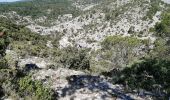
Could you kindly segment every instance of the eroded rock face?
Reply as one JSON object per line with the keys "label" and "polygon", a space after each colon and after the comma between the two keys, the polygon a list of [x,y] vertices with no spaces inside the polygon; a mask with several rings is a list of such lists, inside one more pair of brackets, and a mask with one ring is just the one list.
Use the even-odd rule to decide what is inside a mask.
{"label": "eroded rock face", "polygon": [[68,69],[62,68],[60,68],[56,70],[50,69],[44,69],[40,70],[33,75],[33,79],[40,80],[41,80],[45,83],[44,84],[48,85],[53,89],[55,90],[58,95],[59,98],[57,99],[62,100],[134,100],[132,99],[140,100],[145,100],[149,98],[150,97],[146,97],[142,98],[138,96],[136,95],[138,94],[128,94],[124,93],[124,87],[121,85],[114,85],[108,82],[104,77],[98,76],[89,75],[85,73],[80,71],[76,71]]}

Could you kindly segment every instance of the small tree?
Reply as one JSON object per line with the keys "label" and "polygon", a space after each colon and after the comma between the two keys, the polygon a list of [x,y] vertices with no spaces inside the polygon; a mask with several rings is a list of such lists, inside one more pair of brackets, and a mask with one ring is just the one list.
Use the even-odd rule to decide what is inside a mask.
{"label": "small tree", "polygon": [[9,39],[7,33],[7,32],[4,28],[0,28],[0,69],[3,68],[7,67],[7,62],[4,58],[6,49],[9,43]]}
{"label": "small tree", "polygon": [[149,51],[147,49],[145,50],[141,49],[144,47],[147,47],[147,40],[140,40],[136,38],[130,37],[113,36],[110,36],[105,39],[104,40],[101,44],[102,44],[102,51],[104,51],[102,55],[103,59],[108,60],[113,64],[112,66],[116,67],[120,67],[125,66],[145,54],[146,53],[142,53],[145,52]]}
{"label": "small tree", "polygon": [[156,31],[158,36],[163,37],[170,37],[170,13],[165,13],[167,14],[163,14],[162,17],[163,17],[161,22],[156,24],[155,27],[155,31]]}
{"label": "small tree", "polygon": [[2,58],[5,54],[6,49],[9,43],[9,39],[7,34],[7,30],[3,29],[5,28],[0,28],[0,58]]}

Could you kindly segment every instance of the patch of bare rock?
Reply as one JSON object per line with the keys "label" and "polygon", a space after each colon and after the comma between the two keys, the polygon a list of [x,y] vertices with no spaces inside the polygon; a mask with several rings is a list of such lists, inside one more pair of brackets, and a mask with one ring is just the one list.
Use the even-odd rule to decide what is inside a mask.
{"label": "patch of bare rock", "polygon": [[44,84],[48,85],[53,89],[55,90],[57,95],[58,95],[58,100],[135,100],[133,99],[140,100],[150,100],[151,98],[146,96],[142,98],[136,94],[126,93],[124,91],[124,87],[121,85],[114,85],[109,82],[102,76],[95,76],[84,73],[86,72],[72,70],[64,68],[59,68],[55,70],[53,69],[45,69],[39,70],[33,75],[33,79],[36,80],[40,80],[44,82]]}

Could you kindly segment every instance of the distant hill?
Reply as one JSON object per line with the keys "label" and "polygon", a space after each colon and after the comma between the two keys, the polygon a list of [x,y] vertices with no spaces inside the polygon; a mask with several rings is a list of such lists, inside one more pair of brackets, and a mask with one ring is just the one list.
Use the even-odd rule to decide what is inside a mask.
{"label": "distant hill", "polygon": [[[1,2],[0,7],[0,12],[2,13],[12,11],[16,11],[19,15],[26,16],[30,15],[31,16],[34,18],[36,18],[42,16],[47,16],[51,18],[51,17],[54,18],[58,16],[59,15],[60,15],[71,12],[76,15],[77,12],[78,14],[78,9],[77,9],[72,6],[71,7],[71,2],[67,0],[30,0],[32,1],[28,0],[23,1],[25,2],[18,2],[8,3],[2,4]],[[51,11],[51,13],[49,14],[47,13],[48,11],[49,8]]]}

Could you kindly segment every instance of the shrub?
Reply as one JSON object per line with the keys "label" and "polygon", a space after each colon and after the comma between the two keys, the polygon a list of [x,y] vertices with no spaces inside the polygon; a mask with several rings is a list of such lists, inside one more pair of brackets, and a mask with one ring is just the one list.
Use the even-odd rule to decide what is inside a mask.
{"label": "shrub", "polygon": [[53,91],[51,89],[44,87],[42,83],[39,81],[34,81],[28,76],[25,77],[20,79],[18,83],[19,83],[19,94],[23,97],[29,96],[30,98],[40,100],[50,100],[54,99],[53,96]]}
{"label": "shrub", "polygon": [[[31,31],[23,26],[19,25],[13,24],[13,22],[6,18],[1,18],[0,16],[0,27],[1,25],[0,32],[6,33],[5,34],[3,37],[0,37],[0,53],[4,55],[5,54],[5,50],[8,44],[10,39],[10,43],[9,48],[13,50],[19,54],[19,55],[23,56],[28,55],[39,56],[47,51],[47,47],[48,48],[45,44],[47,43],[48,39],[51,40],[51,37],[47,36],[42,36],[42,35],[31,32]],[[6,34],[7,32],[9,34]]]}
{"label": "shrub", "polygon": [[170,27],[169,29],[170,25],[170,13],[166,13],[161,16],[163,17],[161,22],[156,24],[155,27],[155,31],[156,29],[157,36],[164,37],[170,37]]}
{"label": "shrub", "polygon": [[90,66],[90,59],[88,53],[87,55],[87,50],[81,49],[80,50],[76,48],[72,47],[67,47],[69,48],[65,48],[62,53],[60,62],[64,64],[64,66],[67,66],[68,68],[75,69],[85,70],[85,69],[89,70]]}
{"label": "shrub", "polygon": [[102,58],[111,62],[112,62],[112,66],[115,67],[121,67],[125,66],[135,60],[138,59],[146,54],[149,49],[148,46],[148,41],[146,40],[141,40],[136,38],[130,37],[113,36],[110,36],[108,37],[101,43],[102,47],[101,51],[103,51],[103,53],[101,55]]}
{"label": "shrub", "polygon": [[1,58],[0,61],[0,69],[4,69],[8,67],[8,64],[6,59],[5,58]]}
{"label": "shrub", "polygon": [[105,16],[105,17],[107,21],[111,20],[111,16],[108,12]]}
{"label": "shrub", "polygon": [[4,58],[6,49],[9,43],[9,39],[8,34],[6,29],[1,27],[0,30],[0,36],[1,34],[0,39],[0,69],[8,67],[8,65],[6,59]]}
{"label": "shrub", "polygon": [[[169,79],[170,71],[170,61],[166,60],[156,59],[144,59],[143,61],[134,64],[130,67],[125,68],[122,72],[122,74],[118,83],[120,83],[119,82],[127,85],[132,89],[137,89],[141,88],[146,90],[149,91],[154,91],[155,93],[163,93],[163,91],[167,91],[165,92],[169,97],[169,90],[168,90],[170,87],[170,77]],[[159,91],[158,89],[159,87]],[[161,94],[157,94],[159,95]]]}
{"label": "shrub", "polygon": [[162,38],[158,38],[154,43],[154,47],[152,51],[151,51],[149,55],[151,56],[149,57],[156,58],[169,59],[169,51],[170,53],[169,49],[170,51],[170,46],[169,46],[167,41],[166,40]]}
{"label": "shrub", "polygon": [[0,30],[0,36],[1,34],[0,39],[0,57],[1,59],[3,55],[4,56],[5,55],[6,47],[8,46],[9,42],[9,38],[7,32],[5,28],[1,27]]}
{"label": "shrub", "polygon": [[4,94],[3,89],[0,85],[0,98],[3,97]]}
{"label": "shrub", "polygon": [[160,5],[160,1],[156,0],[151,0],[151,7],[149,9],[149,11],[148,11],[146,16],[150,19],[154,18],[153,17],[156,13],[156,12],[160,10],[159,3]]}

